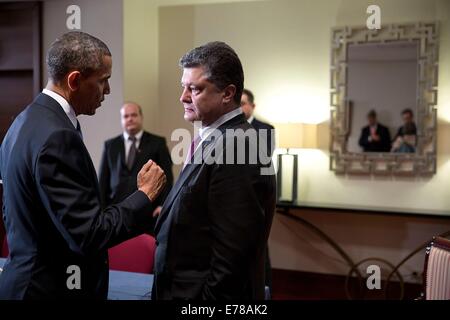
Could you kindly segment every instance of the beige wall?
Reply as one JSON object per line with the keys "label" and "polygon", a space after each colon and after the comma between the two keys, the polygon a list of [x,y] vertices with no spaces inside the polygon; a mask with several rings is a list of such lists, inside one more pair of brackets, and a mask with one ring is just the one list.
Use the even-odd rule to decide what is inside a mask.
{"label": "beige wall", "polygon": [[[257,116],[268,121],[277,122],[287,119],[311,122],[327,121],[329,114],[329,81],[330,29],[336,25],[365,25],[367,5],[376,3],[381,6],[383,23],[425,20],[441,20],[441,39],[439,99],[438,174],[428,179],[349,177],[339,177],[330,172],[326,144],[320,150],[300,150],[299,199],[314,205],[325,205],[446,214],[450,208],[448,181],[450,174],[450,146],[444,141],[450,132],[450,5],[446,0],[401,0],[391,1],[339,0],[265,1],[179,6],[165,6],[155,2],[145,7],[137,6],[138,0],[124,0],[125,68],[124,92],[127,99],[134,99],[133,95],[142,97],[147,108],[145,112],[155,118],[146,120],[147,129],[163,134],[169,140],[173,128],[190,127],[182,119],[182,110],[178,99],[180,92],[180,71],[177,65],[179,57],[190,48],[212,40],[226,41],[239,53],[244,66],[247,86],[256,94]],[[305,217],[322,228],[345,247],[356,261],[372,256],[385,258],[395,263],[418,245],[432,236],[450,228],[450,222],[445,219],[341,213],[305,212]],[[278,215],[274,222],[270,242],[274,267],[280,268],[344,274],[348,271],[324,242],[299,225]],[[422,256],[417,256],[401,270],[405,274],[422,270]],[[149,21],[131,21],[136,13],[137,17],[149,12]],[[321,129],[321,136],[327,137],[330,132]],[[317,248],[326,254],[318,254]]]}
{"label": "beige wall", "polygon": [[[329,120],[329,87],[330,31],[332,27],[342,25],[364,25],[367,17],[366,7],[374,1],[291,0],[217,5],[203,5],[195,7],[195,45],[218,39],[228,42],[240,54],[245,70],[246,86],[254,90],[257,104],[257,114],[264,119],[274,122],[286,121],[319,122]],[[450,197],[448,197],[447,178],[450,174],[450,146],[443,143],[443,132],[439,130],[438,174],[429,179],[339,177],[329,170],[328,148],[324,147],[320,152],[301,151],[301,164],[299,172],[299,200],[313,204],[347,205],[405,211],[414,210],[438,213],[450,210]],[[450,100],[445,98],[450,95],[450,73],[445,71],[450,68],[450,21],[447,1],[422,1],[397,0],[393,1],[375,1],[382,9],[382,23],[413,21],[441,20],[441,42],[439,90],[439,113],[442,127],[448,126],[443,117],[450,113]],[[320,135],[328,135],[329,131],[322,131]]]}

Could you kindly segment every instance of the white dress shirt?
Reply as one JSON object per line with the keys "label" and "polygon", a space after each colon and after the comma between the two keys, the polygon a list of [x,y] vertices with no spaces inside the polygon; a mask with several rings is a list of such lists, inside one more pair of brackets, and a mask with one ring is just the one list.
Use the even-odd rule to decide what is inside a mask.
{"label": "white dress shirt", "polygon": [[200,144],[207,139],[207,138],[212,132],[223,124],[240,114],[242,113],[242,112],[241,108],[237,108],[223,115],[213,123],[210,125],[199,129],[199,135],[201,140],[199,144],[196,146],[196,150]]}
{"label": "white dress shirt", "polygon": [[[124,138],[125,152],[125,159],[127,163],[129,153],[132,143],[132,141],[128,139],[130,135],[126,132],[123,133]],[[143,130],[140,130],[135,136],[136,140],[135,145],[137,150],[139,150],[139,147],[141,139],[143,134]]]}
{"label": "white dress shirt", "polygon": [[47,89],[43,89],[42,93],[43,93],[55,99],[62,108],[75,128],[77,128],[77,126],[78,120],[77,120],[75,112],[71,105],[69,104],[65,98],[58,94],[52,91]]}

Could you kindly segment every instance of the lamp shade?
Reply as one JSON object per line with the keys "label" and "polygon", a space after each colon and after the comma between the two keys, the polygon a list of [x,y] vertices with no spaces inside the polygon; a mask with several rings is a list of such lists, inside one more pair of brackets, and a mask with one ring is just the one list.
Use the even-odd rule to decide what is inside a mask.
{"label": "lamp shade", "polygon": [[313,149],[318,148],[318,135],[317,124],[288,123],[279,123],[275,124],[276,140],[276,144],[277,148],[302,148]]}

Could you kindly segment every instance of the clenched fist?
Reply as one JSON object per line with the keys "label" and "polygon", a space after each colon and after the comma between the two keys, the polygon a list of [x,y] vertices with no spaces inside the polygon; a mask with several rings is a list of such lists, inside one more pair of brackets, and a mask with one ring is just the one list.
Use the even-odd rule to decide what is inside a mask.
{"label": "clenched fist", "polygon": [[166,177],[163,170],[155,163],[150,159],[142,168],[139,172],[137,178],[137,183],[138,189],[146,194],[152,202],[156,199],[161,192],[164,187],[166,183]]}

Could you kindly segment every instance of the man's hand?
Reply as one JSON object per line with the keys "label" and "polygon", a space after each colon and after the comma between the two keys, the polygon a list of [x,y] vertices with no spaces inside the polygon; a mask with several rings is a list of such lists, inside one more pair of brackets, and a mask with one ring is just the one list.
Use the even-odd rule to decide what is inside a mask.
{"label": "man's hand", "polygon": [[372,136],[372,140],[377,142],[380,141],[380,136],[376,134],[375,134],[373,135]]}
{"label": "man's hand", "polygon": [[157,206],[153,212],[153,217],[155,218],[159,216],[161,212],[162,208],[162,206],[158,206],[158,208]]}
{"label": "man's hand", "polygon": [[145,193],[152,202],[156,199],[161,192],[164,187],[166,183],[166,177],[163,170],[155,163],[150,159],[142,168],[138,174],[137,179],[137,185],[139,190]]}

